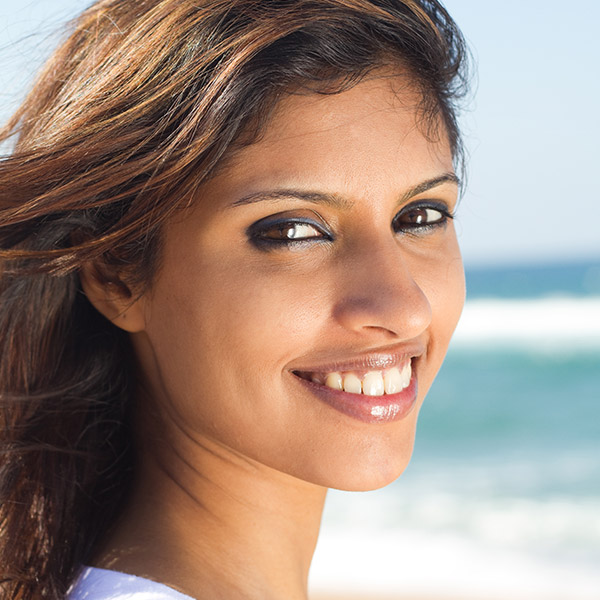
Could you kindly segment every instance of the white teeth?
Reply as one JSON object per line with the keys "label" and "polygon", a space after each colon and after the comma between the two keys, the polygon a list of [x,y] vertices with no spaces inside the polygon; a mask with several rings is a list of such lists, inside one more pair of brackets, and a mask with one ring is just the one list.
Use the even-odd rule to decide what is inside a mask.
{"label": "white teeth", "polygon": [[311,378],[313,382],[321,384],[333,389],[356,394],[363,394],[371,396],[380,396],[386,394],[393,394],[398,393],[409,386],[411,381],[412,373],[411,363],[408,361],[401,370],[395,367],[384,371],[371,371],[366,373],[362,380],[354,373],[343,374],[338,372],[333,372],[329,373],[325,376],[321,374],[312,374]]}
{"label": "white teeth", "polygon": [[373,371],[367,373],[364,377],[362,382],[362,386],[363,394],[371,396],[380,396],[384,394],[384,379],[382,373],[379,371]]}
{"label": "white teeth", "polygon": [[329,373],[325,381],[325,385],[333,389],[340,390],[344,389],[342,377],[340,373],[335,372],[333,373]]}
{"label": "white teeth", "polygon": [[404,367],[402,370],[401,374],[402,382],[402,389],[407,388],[410,384],[411,379],[412,375],[412,369],[411,364],[409,361]]}
{"label": "white teeth", "polygon": [[395,367],[385,372],[384,378],[385,388],[385,394],[392,394],[400,392],[403,388],[401,374],[398,368]]}
{"label": "white teeth", "polygon": [[360,378],[355,375],[351,373],[345,376],[343,383],[344,391],[350,393],[361,394],[362,390],[362,386]]}

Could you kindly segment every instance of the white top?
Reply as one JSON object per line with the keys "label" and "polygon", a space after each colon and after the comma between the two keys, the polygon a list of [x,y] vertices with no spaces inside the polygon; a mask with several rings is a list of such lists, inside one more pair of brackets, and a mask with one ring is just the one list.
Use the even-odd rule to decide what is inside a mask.
{"label": "white top", "polygon": [[89,567],[85,567],[67,593],[66,600],[193,600],[192,598],[177,591],[165,585],[143,578],[115,571]]}

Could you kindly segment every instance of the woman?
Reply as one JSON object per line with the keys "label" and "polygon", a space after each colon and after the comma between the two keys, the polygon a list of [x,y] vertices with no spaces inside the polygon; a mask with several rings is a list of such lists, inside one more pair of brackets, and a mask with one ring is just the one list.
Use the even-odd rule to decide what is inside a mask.
{"label": "woman", "polygon": [[464,89],[464,43],[451,18],[435,0],[140,0],[101,0],[79,17],[3,134],[15,146],[0,166],[2,452],[1,507],[3,598],[131,598],[303,598],[327,487],[361,491],[383,486],[399,476],[410,458],[418,410],[442,360],[464,300],[463,272],[452,221],[456,205],[461,151],[454,104]]}

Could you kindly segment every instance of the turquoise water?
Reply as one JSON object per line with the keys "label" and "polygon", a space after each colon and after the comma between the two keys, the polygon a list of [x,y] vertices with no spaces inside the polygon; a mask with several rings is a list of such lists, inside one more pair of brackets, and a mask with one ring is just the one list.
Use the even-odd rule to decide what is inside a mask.
{"label": "turquoise water", "polygon": [[576,263],[552,264],[529,267],[525,266],[478,268],[467,269],[468,299],[483,297],[508,298],[537,298],[550,295],[565,294],[579,297],[600,295],[600,261],[587,261]]}
{"label": "turquoise water", "polygon": [[[469,291],[466,310],[445,363],[421,411],[414,455],[408,470],[398,481],[382,490],[365,494],[332,493],[324,522],[324,541],[317,554],[328,567],[316,566],[316,580],[326,587],[334,576],[351,583],[350,589],[367,591],[380,587],[382,592],[447,595],[482,600],[499,597],[550,600],[600,600],[600,261],[568,265],[479,270],[466,273]],[[347,552],[347,566],[336,569],[328,557]]]}
{"label": "turquoise water", "polygon": [[[525,351],[468,351],[461,349],[450,354],[421,413],[419,428],[419,447],[415,459],[437,457],[441,452],[463,459],[476,452],[480,459],[530,459],[535,461],[580,453],[584,455],[589,452],[600,461],[600,359],[589,352],[562,356],[534,355]],[[571,482],[581,494],[586,489],[600,495],[600,476],[594,481]],[[549,480],[540,492],[548,492]]]}

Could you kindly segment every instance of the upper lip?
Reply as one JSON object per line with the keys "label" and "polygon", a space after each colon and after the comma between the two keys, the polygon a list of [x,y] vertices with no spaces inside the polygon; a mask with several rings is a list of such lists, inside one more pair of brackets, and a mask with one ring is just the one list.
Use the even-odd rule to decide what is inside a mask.
{"label": "upper lip", "polygon": [[423,343],[415,343],[396,345],[397,346],[352,353],[342,354],[338,349],[335,353],[315,358],[309,362],[291,366],[289,371],[302,373],[315,372],[328,373],[338,371],[353,371],[369,369],[379,370],[397,367],[409,360],[424,354],[425,348]]}

